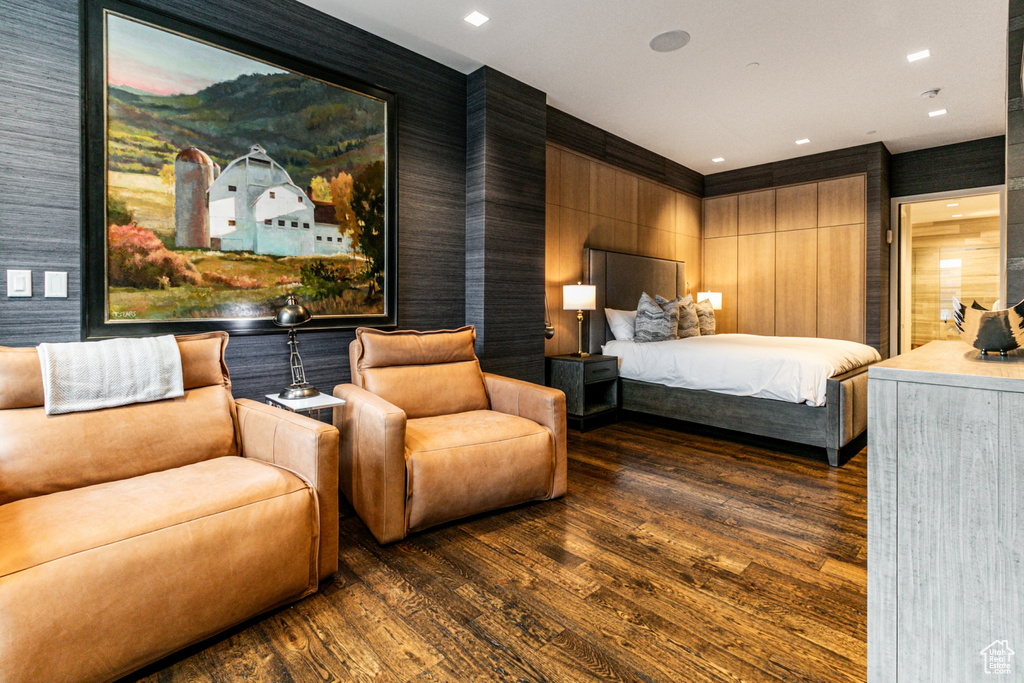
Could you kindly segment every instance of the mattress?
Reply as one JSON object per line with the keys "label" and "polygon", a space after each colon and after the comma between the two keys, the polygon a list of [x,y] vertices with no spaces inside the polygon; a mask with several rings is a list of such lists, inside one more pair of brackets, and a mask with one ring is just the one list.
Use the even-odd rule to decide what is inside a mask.
{"label": "mattress", "polygon": [[610,341],[602,347],[604,353],[620,358],[619,377],[675,387],[778,400],[815,406],[825,406],[827,379],[880,360],[878,352],[864,344],[840,340],[796,337],[775,337],[740,334],[721,334],[658,342]]}

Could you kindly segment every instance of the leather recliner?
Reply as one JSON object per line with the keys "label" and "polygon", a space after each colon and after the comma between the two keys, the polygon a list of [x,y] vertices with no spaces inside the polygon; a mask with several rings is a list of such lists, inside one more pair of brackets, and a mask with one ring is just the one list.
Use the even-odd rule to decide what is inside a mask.
{"label": "leather recliner", "polygon": [[341,490],[380,544],[396,541],[413,532],[466,516],[531,501],[557,498],[566,492],[566,414],[564,394],[558,390],[482,372],[474,351],[475,329],[471,326],[452,331],[425,332],[358,329],[349,350],[353,384],[338,385],[333,394],[347,402],[334,416],[341,435],[339,454],[339,482]]}
{"label": "leather recliner", "polygon": [[113,680],[263,612],[309,595],[337,568],[337,430],[329,425],[249,400],[233,400],[223,354],[228,335],[222,332],[178,337],[185,392],[181,398],[61,415],[46,416],[40,365],[35,349],[0,348],[0,682]]}

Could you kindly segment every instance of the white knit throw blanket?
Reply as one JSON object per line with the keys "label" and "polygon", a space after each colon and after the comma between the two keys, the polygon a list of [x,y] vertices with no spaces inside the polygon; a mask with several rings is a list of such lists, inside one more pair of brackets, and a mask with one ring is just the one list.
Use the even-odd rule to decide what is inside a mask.
{"label": "white knit throw blanket", "polygon": [[180,353],[174,336],[167,336],[132,339],[121,338],[94,342],[41,344],[36,348],[40,359],[44,387],[45,411],[48,415],[91,410],[178,397],[184,394]]}

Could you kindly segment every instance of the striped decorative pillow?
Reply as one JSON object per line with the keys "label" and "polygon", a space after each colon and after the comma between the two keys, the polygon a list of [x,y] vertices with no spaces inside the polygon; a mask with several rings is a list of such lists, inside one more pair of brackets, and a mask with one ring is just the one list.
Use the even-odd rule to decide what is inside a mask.
{"label": "striped decorative pillow", "polygon": [[700,335],[698,315],[691,295],[688,295],[681,300],[678,307],[679,311],[677,338],[681,339]]}
{"label": "striped decorative pillow", "polygon": [[668,302],[658,297],[664,303],[664,307],[657,302],[644,292],[638,304],[636,320],[634,342],[655,342],[675,339],[678,325],[678,305],[676,301]]}
{"label": "striped decorative pillow", "polygon": [[711,301],[707,300],[703,300],[696,304],[696,310],[698,317],[700,333],[701,336],[711,335],[715,335],[716,325],[714,311]]}

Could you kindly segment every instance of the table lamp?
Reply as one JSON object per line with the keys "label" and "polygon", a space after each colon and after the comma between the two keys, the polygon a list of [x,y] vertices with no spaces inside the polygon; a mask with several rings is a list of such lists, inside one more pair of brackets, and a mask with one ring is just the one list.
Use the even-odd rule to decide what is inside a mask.
{"label": "table lamp", "polygon": [[708,300],[712,303],[712,309],[717,311],[722,309],[722,292],[713,292],[709,291],[707,292],[698,292],[697,298],[697,302]]}
{"label": "table lamp", "polygon": [[292,384],[279,393],[279,398],[290,400],[313,397],[321,394],[318,390],[306,382],[302,360],[298,350],[298,343],[296,339],[296,328],[309,321],[312,317],[308,310],[298,303],[294,295],[289,295],[284,306],[278,310],[273,321],[275,325],[287,328],[289,337],[288,344],[290,351],[290,365],[292,377]]}
{"label": "table lamp", "polygon": [[570,355],[584,357],[591,355],[582,350],[582,332],[583,310],[591,311],[596,309],[596,287],[592,285],[584,285],[580,282],[575,285],[563,285],[563,310],[576,310],[578,325],[578,351]]}

